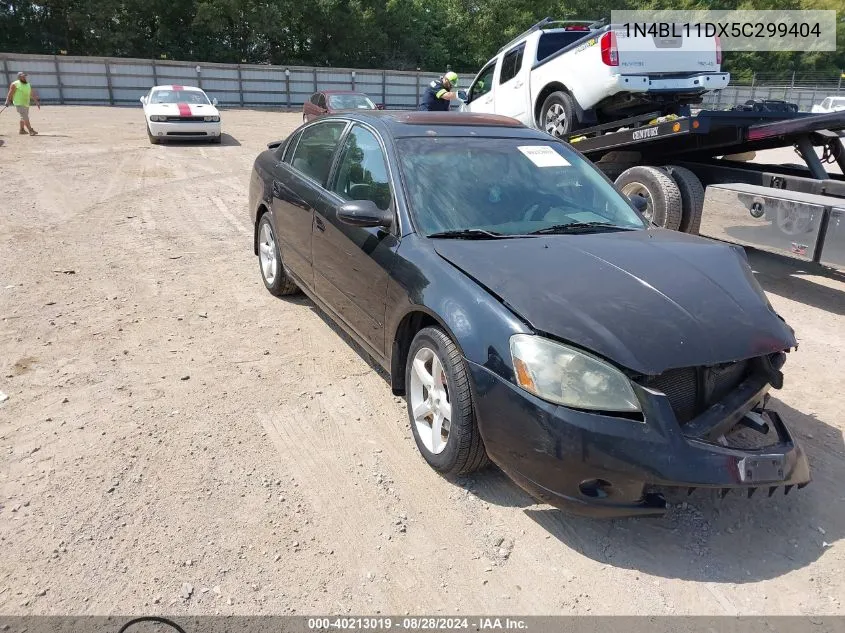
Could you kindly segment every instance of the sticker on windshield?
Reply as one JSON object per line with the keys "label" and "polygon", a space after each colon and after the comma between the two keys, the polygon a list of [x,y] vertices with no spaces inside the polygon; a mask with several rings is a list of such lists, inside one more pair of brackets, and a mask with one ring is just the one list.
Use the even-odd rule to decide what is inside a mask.
{"label": "sticker on windshield", "polygon": [[563,167],[570,166],[570,163],[550,146],[518,146],[518,150],[521,152],[538,167]]}

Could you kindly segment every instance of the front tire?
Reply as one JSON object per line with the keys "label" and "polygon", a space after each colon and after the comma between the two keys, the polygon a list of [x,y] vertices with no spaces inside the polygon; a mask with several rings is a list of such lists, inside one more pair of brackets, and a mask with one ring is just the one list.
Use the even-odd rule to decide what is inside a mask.
{"label": "front tire", "polygon": [[442,474],[449,475],[467,474],[486,466],[489,462],[475,418],[466,364],[457,346],[441,328],[427,327],[418,332],[411,344],[406,363],[407,406],[411,427],[417,447],[429,465]]}
{"label": "front tire", "polygon": [[151,144],[156,145],[160,144],[160,139],[159,139],[152,134],[149,128],[150,127],[147,127],[147,131],[149,140]]}
{"label": "front tire", "polygon": [[578,126],[573,98],[568,93],[560,91],[549,94],[542,106],[540,119],[542,129],[558,139],[565,140]]}
{"label": "front tire", "polygon": [[294,294],[299,290],[295,282],[290,278],[285,270],[269,214],[265,213],[259,221],[258,232],[258,251],[259,266],[263,283],[269,292],[276,296],[282,296]]}

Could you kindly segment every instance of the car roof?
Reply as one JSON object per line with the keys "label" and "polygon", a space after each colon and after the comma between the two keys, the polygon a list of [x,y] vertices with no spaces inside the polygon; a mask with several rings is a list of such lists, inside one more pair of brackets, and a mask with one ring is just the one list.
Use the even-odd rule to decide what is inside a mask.
{"label": "car roof", "polygon": [[192,86],[174,85],[158,85],[153,87],[154,90],[165,90],[178,91],[182,90],[185,91],[195,91],[204,92],[203,90],[197,87]]}
{"label": "car roof", "polygon": [[326,95],[343,94],[355,94],[366,95],[366,93],[360,91],[346,90],[322,90],[318,92]]}
{"label": "car roof", "polygon": [[499,115],[463,112],[392,111],[371,111],[370,110],[338,115],[331,117],[367,123],[377,128],[385,135],[396,138],[430,136],[486,136],[550,139],[548,135],[527,127],[515,119]]}

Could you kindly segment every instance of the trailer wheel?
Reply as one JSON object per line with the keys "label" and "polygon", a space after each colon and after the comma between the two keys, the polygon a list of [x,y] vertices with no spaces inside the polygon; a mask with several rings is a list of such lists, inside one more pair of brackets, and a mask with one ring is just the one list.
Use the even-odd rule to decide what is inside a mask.
{"label": "trailer wheel", "polygon": [[705,195],[704,187],[698,177],[689,169],[673,165],[668,165],[663,168],[673,179],[679,188],[682,205],[682,216],[679,231],[698,235],[700,227]]}
{"label": "trailer wheel", "polygon": [[655,167],[645,166],[637,166],[626,170],[614,182],[624,195],[630,196],[637,195],[645,197],[647,201],[647,209],[644,216],[656,225],[673,230],[679,230],[682,214],[682,207],[681,196],[678,185],[667,173]]}
{"label": "trailer wheel", "polygon": [[577,128],[577,122],[574,104],[571,96],[564,91],[555,91],[548,96],[542,106],[540,120],[543,129],[552,136],[563,140]]}

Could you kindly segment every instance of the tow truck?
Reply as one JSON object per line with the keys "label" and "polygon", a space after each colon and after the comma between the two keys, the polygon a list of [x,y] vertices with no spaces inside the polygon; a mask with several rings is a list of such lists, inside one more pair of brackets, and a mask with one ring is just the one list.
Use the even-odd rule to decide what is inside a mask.
{"label": "tow truck", "polygon": [[[801,113],[790,107],[777,112],[751,103],[745,109],[728,111],[704,110],[688,116],[664,116],[655,112],[574,131],[564,139],[595,163],[625,196],[645,198],[640,203],[647,218],[659,226],[738,244],[845,271],[845,175],[830,172],[825,165],[835,163],[845,174],[845,111],[823,114]],[[751,162],[758,151],[793,146],[804,164],[771,165]]]}

